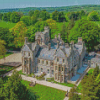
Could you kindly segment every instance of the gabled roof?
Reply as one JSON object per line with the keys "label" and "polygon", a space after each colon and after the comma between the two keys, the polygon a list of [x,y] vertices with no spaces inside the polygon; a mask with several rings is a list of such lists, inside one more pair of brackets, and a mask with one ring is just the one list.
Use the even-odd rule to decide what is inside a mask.
{"label": "gabled roof", "polygon": [[52,49],[48,50],[48,48],[41,48],[38,52],[36,56],[37,57],[43,59],[50,60],[54,60],[54,57],[55,49]]}
{"label": "gabled roof", "polygon": [[22,51],[31,51],[31,50],[27,44],[25,44],[22,49]]}

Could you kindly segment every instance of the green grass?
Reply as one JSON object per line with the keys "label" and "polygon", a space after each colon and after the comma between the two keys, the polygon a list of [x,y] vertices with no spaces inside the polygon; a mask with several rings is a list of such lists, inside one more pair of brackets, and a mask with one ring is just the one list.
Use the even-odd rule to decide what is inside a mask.
{"label": "green grass", "polygon": [[27,75],[23,73],[21,69],[19,72],[19,74],[23,75]]}
{"label": "green grass", "polygon": [[0,75],[4,74],[14,69],[14,67],[6,66],[4,66],[0,65]]}
{"label": "green grass", "polygon": [[[8,52],[7,52],[5,56],[6,57],[14,53]],[[2,57],[4,56],[0,56],[0,59],[4,58]]]}
{"label": "green grass", "polygon": [[36,93],[34,94],[38,97],[37,100],[63,100],[65,97],[65,93],[67,92],[63,91],[49,87],[43,85],[37,84],[33,87],[30,87],[29,84],[31,82],[25,81],[23,80],[22,82],[27,88],[31,90],[31,92]]}
{"label": "green grass", "polygon": [[74,84],[68,83],[61,83],[54,81],[54,78],[47,78],[47,81],[51,82],[62,85],[70,87],[74,87]]}
{"label": "green grass", "polygon": [[93,73],[94,69],[92,69],[94,68],[90,69],[86,75],[89,75]]}
{"label": "green grass", "polygon": [[2,27],[6,28],[6,27],[10,29],[14,27],[16,24],[16,23],[7,22],[0,20],[0,27]]}
{"label": "green grass", "polygon": [[[82,87],[81,83],[80,83],[77,88],[77,92],[81,93]],[[93,73],[94,69],[90,69],[86,75],[89,75]]]}

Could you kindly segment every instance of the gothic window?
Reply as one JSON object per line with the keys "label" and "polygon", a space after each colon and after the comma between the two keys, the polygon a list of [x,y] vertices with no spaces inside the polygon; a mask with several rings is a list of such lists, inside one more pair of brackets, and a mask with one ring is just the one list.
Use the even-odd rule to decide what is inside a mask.
{"label": "gothic window", "polygon": [[25,61],[25,66],[26,64],[26,59]]}
{"label": "gothic window", "polygon": [[48,61],[46,61],[47,66],[48,65]]}
{"label": "gothic window", "polygon": [[41,68],[41,72],[43,72],[43,68]]}
{"label": "gothic window", "polygon": [[55,66],[55,67],[57,71],[57,66]]}
{"label": "gothic window", "polygon": [[51,62],[52,67],[53,66],[53,62]]}
{"label": "gothic window", "polygon": [[65,60],[63,58],[63,64]]}
{"label": "gothic window", "polygon": [[42,60],[42,64],[44,64],[44,60]]}
{"label": "gothic window", "polygon": [[54,70],[52,70],[52,74],[54,74]]}
{"label": "gothic window", "polygon": [[59,67],[59,71],[61,71],[61,67]]}
{"label": "gothic window", "polygon": [[38,71],[38,66],[37,68],[37,73]]}
{"label": "gothic window", "polygon": [[62,70],[63,72],[63,68],[62,66]]}
{"label": "gothic window", "polygon": [[57,63],[59,60],[59,58],[57,58]]}
{"label": "gothic window", "polygon": [[49,69],[47,69],[47,73],[49,73]]}

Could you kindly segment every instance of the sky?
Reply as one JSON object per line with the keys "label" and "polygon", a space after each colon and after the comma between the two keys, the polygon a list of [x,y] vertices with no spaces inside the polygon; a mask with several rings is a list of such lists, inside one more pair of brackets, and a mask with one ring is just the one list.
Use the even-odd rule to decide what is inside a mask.
{"label": "sky", "polygon": [[100,0],[0,0],[0,9],[11,8],[18,8],[33,7],[52,7],[67,6],[78,5],[93,4],[98,4],[99,5],[100,4]]}

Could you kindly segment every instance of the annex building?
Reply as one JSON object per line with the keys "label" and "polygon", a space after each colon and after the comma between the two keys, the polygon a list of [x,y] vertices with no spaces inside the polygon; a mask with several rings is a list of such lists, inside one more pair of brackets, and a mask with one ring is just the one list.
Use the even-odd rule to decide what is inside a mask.
{"label": "annex building", "polygon": [[77,70],[81,67],[82,67],[82,63],[84,58],[86,54],[86,48],[84,42],[83,42],[81,37],[78,38],[78,41],[75,45],[74,42],[69,43],[71,44],[66,43],[65,44],[61,38],[60,34],[58,34],[58,38],[56,35],[55,38],[50,40],[49,31],[49,27],[44,27],[44,31],[42,32],[37,32],[35,35],[35,41],[34,43],[30,43],[28,42],[28,38],[25,38],[25,42],[23,47],[22,48],[21,53],[22,51],[22,71],[27,74],[34,73],[38,75],[39,75],[44,72],[45,72],[48,77],[54,77],[54,80],[58,82],[67,82],[72,76],[76,75]]}

